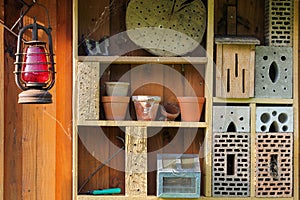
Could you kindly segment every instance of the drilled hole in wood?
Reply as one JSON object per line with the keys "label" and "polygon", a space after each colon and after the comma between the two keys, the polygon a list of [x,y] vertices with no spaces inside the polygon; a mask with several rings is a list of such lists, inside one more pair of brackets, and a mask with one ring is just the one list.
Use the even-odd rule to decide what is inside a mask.
{"label": "drilled hole in wood", "polygon": [[236,52],[235,57],[235,77],[238,77],[238,55]]}
{"label": "drilled hole in wood", "polygon": [[227,92],[230,92],[230,69],[227,69]]}

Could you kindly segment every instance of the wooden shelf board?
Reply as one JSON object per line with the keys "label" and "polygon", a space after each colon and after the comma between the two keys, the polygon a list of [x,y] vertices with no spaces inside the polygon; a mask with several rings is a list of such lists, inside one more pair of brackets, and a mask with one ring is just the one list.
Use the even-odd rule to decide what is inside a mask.
{"label": "wooden shelf board", "polygon": [[246,99],[240,98],[224,98],[214,97],[213,100],[214,103],[240,103],[238,104],[249,103],[266,104],[293,104],[294,102],[294,100],[292,99],[284,99],[272,98],[274,99],[268,98],[244,98]]}
{"label": "wooden shelf board", "polygon": [[207,127],[207,123],[203,122],[186,122],[166,121],[120,121],[102,120],[89,120],[85,121],[80,121],[76,124],[79,126],[124,126],[122,127],[130,126],[149,127],[174,127],[199,128],[205,128]]}
{"label": "wooden shelf board", "polygon": [[[142,199],[147,200],[160,200],[163,198],[159,198],[155,196],[121,196],[117,195],[113,196],[100,196],[82,195],[78,195],[77,198],[77,200],[120,200],[138,200]],[[274,199],[279,200],[294,200],[294,198],[273,198],[255,197],[239,197],[238,200],[270,200]],[[237,200],[237,198],[235,197],[209,197],[201,196],[201,197],[197,199],[217,200]],[[183,200],[183,198],[176,198],[176,200]]]}
{"label": "wooden shelf board", "polygon": [[147,63],[166,64],[207,64],[208,60],[207,57],[156,57],[136,56],[78,56],[78,61],[83,62],[97,62],[109,64],[143,64]]}

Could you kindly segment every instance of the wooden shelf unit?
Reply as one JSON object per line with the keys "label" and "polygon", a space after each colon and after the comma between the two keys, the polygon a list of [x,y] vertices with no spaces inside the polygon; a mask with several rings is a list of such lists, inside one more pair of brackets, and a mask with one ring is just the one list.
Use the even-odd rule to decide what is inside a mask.
{"label": "wooden shelf unit", "polygon": [[[73,199],[83,200],[118,199],[141,199],[141,198],[154,200],[159,198],[149,193],[149,184],[157,180],[148,180],[147,170],[139,172],[139,176],[135,176],[138,172],[134,171],[133,163],[128,159],[131,151],[136,150],[132,142],[132,135],[139,135],[135,142],[139,142],[141,145],[139,150],[143,149],[143,153],[147,153],[147,139],[144,139],[149,130],[157,128],[167,129],[172,128],[176,129],[181,128],[188,133],[190,129],[196,129],[200,130],[201,140],[204,157],[201,161],[202,167],[201,197],[198,199],[215,199],[234,200],[237,198],[223,197],[212,197],[212,110],[214,104],[245,104],[249,105],[251,112],[251,175],[250,179],[251,185],[249,197],[243,197],[238,199],[245,200],[269,200],[273,199],[280,200],[296,200],[298,197],[298,139],[299,141],[298,132],[298,64],[298,11],[294,11],[295,15],[294,36],[294,47],[293,78],[294,82],[293,87],[293,99],[274,99],[260,98],[238,99],[228,99],[213,97],[214,85],[214,37],[215,5],[218,0],[207,0],[206,4],[207,8],[207,28],[205,40],[207,57],[155,57],[147,55],[137,56],[84,56],[78,55],[78,20],[80,17],[78,13],[79,5],[78,0],[75,0],[73,4],[74,26],[73,52],[74,58],[73,77],[74,85],[73,89],[74,93],[73,108],[74,113],[73,128],[74,133],[73,142]],[[205,83],[204,90],[204,94],[206,98],[204,121],[198,122],[174,122],[156,121],[146,122],[130,120],[120,121],[110,121],[101,119],[89,120],[80,120],[78,114],[78,63],[98,63],[100,69],[102,65],[133,65],[150,64],[179,65],[199,65],[204,66],[204,79]],[[255,113],[256,105],[272,104],[281,105],[286,104],[294,108],[294,171],[293,197],[289,198],[259,198],[255,197],[255,154]],[[125,187],[124,195],[94,196],[81,194],[77,194],[80,174],[79,173],[80,152],[83,148],[79,146],[79,129],[83,129],[84,134],[89,134],[89,128],[97,130],[90,131],[94,134],[103,127],[107,130],[111,129],[114,136],[119,134],[118,126],[126,129],[123,132],[125,136],[124,167],[123,179]],[[134,155],[136,160],[140,160],[141,169],[147,169],[147,156],[140,158],[139,155]],[[109,169],[105,168],[103,173],[110,173]],[[294,5],[297,9],[299,3],[295,0]],[[104,183],[108,188],[112,182]],[[93,161],[93,167],[99,163]],[[137,185],[129,184],[137,181]],[[104,178],[110,178],[106,174]],[[157,190],[155,188],[150,190]]]}

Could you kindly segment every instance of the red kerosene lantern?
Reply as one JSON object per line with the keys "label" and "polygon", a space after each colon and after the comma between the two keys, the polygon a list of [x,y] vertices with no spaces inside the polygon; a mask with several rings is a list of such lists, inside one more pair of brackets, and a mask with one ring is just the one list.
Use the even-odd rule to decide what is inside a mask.
{"label": "red kerosene lantern", "polygon": [[[51,27],[47,28],[36,23],[36,19],[34,19],[34,23],[26,26],[21,29],[18,36],[18,43],[16,56],[15,69],[15,81],[19,88],[23,90],[23,92],[19,94],[19,99],[18,103],[25,104],[43,104],[52,103],[52,95],[48,91],[53,87],[55,80],[54,56],[53,52],[51,32]],[[49,48],[49,53],[46,47],[46,42],[40,41],[38,39],[38,30],[42,30],[47,34],[48,38]],[[24,42],[24,46],[22,41],[23,35],[28,29],[32,29],[32,41]]]}

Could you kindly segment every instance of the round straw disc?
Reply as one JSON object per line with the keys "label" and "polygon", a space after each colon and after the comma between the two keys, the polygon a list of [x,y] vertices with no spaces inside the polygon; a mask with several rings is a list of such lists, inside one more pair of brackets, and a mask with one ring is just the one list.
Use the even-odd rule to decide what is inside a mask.
{"label": "round straw disc", "polygon": [[192,51],[199,45],[202,40],[206,26],[206,8],[201,0],[131,0],[128,5],[126,15],[126,23],[127,33],[130,39],[139,46],[145,49],[151,53],[160,56],[171,56],[182,55]]}

